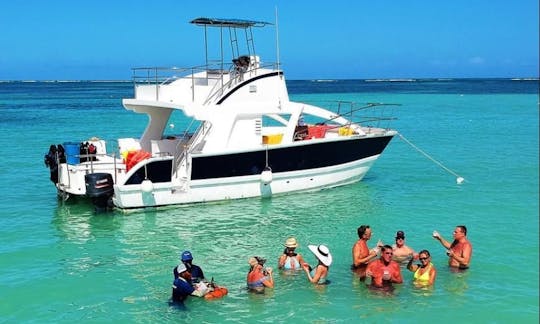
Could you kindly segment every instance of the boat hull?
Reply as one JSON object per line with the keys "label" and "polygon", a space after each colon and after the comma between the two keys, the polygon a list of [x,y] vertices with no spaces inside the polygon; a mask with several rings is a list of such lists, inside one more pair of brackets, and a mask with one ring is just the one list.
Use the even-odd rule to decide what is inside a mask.
{"label": "boat hull", "polygon": [[[143,184],[115,185],[115,193],[113,199],[115,206],[123,209],[207,202],[255,197],[268,197],[279,194],[312,191],[344,185],[360,181],[378,158],[394,135],[367,138],[363,137],[336,141],[324,141],[308,145],[294,146],[272,149],[265,151],[247,152],[235,154],[193,157],[191,180],[152,183],[152,189],[144,188]],[[272,171],[270,178],[263,176],[266,164],[266,154],[268,158],[268,165]]]}

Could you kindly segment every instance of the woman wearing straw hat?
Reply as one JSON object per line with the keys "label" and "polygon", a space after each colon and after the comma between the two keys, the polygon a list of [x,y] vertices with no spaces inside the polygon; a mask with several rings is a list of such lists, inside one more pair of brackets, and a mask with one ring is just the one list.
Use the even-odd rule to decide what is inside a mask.
{"label": "woman wearing straw hat", "polygon": [[293,237],[289,237],[285,242],[285,248],[283,254],[279,257],[278,262],[278,268],[285,270],[301,270],[302,266],[305,262],[303,258],[300,254],[295,252],[295,250],[298,246],[297,240]]}
{"label": "woman wearing straw hat", "polygon": [[306,262],[303,266],[305,272],[306,272],[308,279],[311,283],[318,284],[328,284],[329,282],[327,279],[329,268],[332,262],[332,256],[328,248],[324,245],[308,245],[308,247],[311,251],[318,259],[318,264],[312,271],[310,267]]}

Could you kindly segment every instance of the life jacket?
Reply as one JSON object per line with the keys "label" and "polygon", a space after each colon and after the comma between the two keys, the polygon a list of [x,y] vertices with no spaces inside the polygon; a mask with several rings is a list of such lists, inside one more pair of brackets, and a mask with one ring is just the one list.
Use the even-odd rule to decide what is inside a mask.
{"label": "life jacket", "polygon": [[151,157],[151,153],[147,152],[143,150],[140,150],[136,151],[130,151],[127,156],[126,159],[126,172],[130,170],[130,169],[141,161],[143,161],[143,160]]}

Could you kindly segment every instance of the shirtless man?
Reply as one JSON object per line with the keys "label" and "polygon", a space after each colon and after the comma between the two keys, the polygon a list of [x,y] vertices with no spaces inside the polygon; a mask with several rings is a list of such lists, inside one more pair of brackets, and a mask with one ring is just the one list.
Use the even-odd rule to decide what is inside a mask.
{"label": "shirtless man", "polygon": [[358,235],[359,239],[353,246],[352,251],[352,255],[353,263],[351,268],[355,273],[359,275],[360,280],[364,280],[366,276],[366,270],[368,263],[376,257],[378,253],[378,249],[376,248],[370,251],[367,245],[367,242],[371,237],[372,232],[369,225],[361,225],[357,230]]}
{"label": "shirtless man", "polygon": [[403,231],[397,231],[395,239],[396,244],[392,245],[393,251],[393,260],[399,263],[404,263],[408,262],[410,258],[418,259],[418,254],[410,247],[405,244],[405,235]]}
{"label": "shirtless man", "polygon": [[388,245],[384,245],[381,249],[381,257],[377,260],[370,263],[367,267],[366,272],[366,276],[371,277],[371,285],[378,288],[387,287],[391,287],[393,283],[403,283],[403,280],[399,264],[392,260],[393,252],[392,247]]}
{"label": "shirtless man", "polygon": [[467,229],[465,225],[458,225],[453,232],[454,241],[451,243],[447,241],[436,231],[433,232],[433,237],[439,241],[444,247],[448,249],[446,254],[450,257],[448,263],[450,267],[462,269],[466,269],[469,267],[472,255],[472,246],[466,237]]}

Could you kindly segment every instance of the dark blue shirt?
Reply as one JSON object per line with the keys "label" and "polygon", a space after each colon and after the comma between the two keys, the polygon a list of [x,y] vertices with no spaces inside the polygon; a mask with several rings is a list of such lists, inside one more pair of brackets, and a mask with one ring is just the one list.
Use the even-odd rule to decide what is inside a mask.
{"label": "dark blue shirt", "polygon": [[172,296],[172,300],[176,302],[183,302],[194,290],[193,286],[184,279],[182,278],[176,278],[173,283]]}
{"label": "dark blue shirt", "polygon": [[202,270],[199,266],[187,263],[183,263],[187,266],[186,267],[190,273],[192,278],[192,283],[196,283],[199,282],[204,279],[204,275]]}

